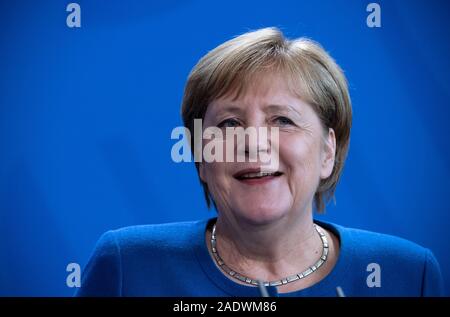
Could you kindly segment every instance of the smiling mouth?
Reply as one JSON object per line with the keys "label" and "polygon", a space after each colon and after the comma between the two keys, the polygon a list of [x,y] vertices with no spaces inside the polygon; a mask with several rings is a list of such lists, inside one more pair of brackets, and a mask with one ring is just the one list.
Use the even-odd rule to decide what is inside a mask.
{"label": "smiling mouth", "polygon": [[234,177],[239,180],[254,179],[260,179],[266,177],[276,176],[280,176],[283,174],[280,172],[267,173],[263,172],[258,172],[254,173],[247,173],[240,175]]}
{"label": "smiling mouth", "polygon": [[282,175],[283,173],[278,171],[274,172],[264,172],[256,170],[244,170],[239,172],[234,175],[234,178],[240,181],[247,183],[251,182],[269,180]]}

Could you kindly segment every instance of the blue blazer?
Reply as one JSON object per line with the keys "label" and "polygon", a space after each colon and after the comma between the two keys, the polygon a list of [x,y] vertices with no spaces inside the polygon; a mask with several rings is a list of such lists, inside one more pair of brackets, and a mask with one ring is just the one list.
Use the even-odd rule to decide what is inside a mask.
{"label": "blue blazer", "polygon": [[[208,253],[205,238],[205,230],[216,218],[196,221],[153,225],[134,226],[106,232],[99,240],[82,276],[82,286],[76,291],[76,296],[243,296],[247,297],[260,296],[259,288],[239,284],[226,277],[217,267]],[[336,265],[326,277],[314,285],[305,289],[288,293],[277,293],[276,287],[268,287],[269,293],[274,296],[336,296],[336,288],[340,286],[346,296],[439,296],[443,294],[443,283],[438,263],[430,250],[398,237],[343,227],[335,224],[319,221],[314,221],[323,227],[334,232],[340,241],[340,252]]]}

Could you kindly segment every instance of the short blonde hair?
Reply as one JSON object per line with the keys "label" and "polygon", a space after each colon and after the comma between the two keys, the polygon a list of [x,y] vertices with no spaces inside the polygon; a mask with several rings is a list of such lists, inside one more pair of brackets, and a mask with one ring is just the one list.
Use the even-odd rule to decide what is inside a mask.
{"label": "short blonde hair", "polygon": [[[265,28],[240,35],[220,45],[201,58],[189,75],[185,88],[181,110],[184,126],[193,132],[194,119],[204,119],[207,108],[211,101],[224,96],[233,95],[236,99],[246,90],[249,82],[262,72],[277,72],[285,76],[293,93],[312,106],[327,132],[329,127],[334,130],[336,138],[336,147],[335,164],[331,175],[327,178],[321,180],[314,196],[314,201],[317,211],[323,212],[326,204],[334,195],[335,189],[343,169],[348,150],[352,117],[352,111],[347,82],[342,70],[319,44],[309,39],[303,38],[287,40],[278,28]],[[214,200],[209,191],[207,184],[200,179],[208,208]],[[196,163],[197,173],[200,166]]]}

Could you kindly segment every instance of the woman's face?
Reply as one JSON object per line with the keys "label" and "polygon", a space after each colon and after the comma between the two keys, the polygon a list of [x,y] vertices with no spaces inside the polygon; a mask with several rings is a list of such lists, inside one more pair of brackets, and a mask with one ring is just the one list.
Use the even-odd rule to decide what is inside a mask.
{"label": "woman's face", "polygon": [[[235,100],[230,97],[219,98],[209,104],[202,127],[220,127],[224,134],[227,127],[256,127],[279,128],[279,140],[269,139],[269,145],[278,142],[279,163],[277,170],[268,170],[278,174],[257,178],[257,174],[247,174],[261,170],[266,171],[262,162],[236,162],[201,162],[199,169],[201,179],[206,182],[217,206],[218,211],[234,221],[242,221],[254,224],[267,224],[285,217],[293,217],[304,211],[311,211],[313,198],[320,179],[329,177],[334,166],[335,138],[333,129],[325,131],[317,115],[311,106],[291,93],[285,81],[279,75],[264,75],[250,85],[245,94]],[[229,146],[229,141],[224,141],[224,147]]]}

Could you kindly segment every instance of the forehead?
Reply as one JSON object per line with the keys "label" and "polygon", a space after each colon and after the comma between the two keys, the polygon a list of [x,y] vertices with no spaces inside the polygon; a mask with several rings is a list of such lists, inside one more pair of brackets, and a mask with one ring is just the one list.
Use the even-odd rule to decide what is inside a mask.
{"label": "forehead", "polygon": [[279,73],[267,72],[263,73],[261,72],[249,78],[239,86],[236,86],[227,93],[209,103],[207,110],[207,114],[215,114],[223,111],[236,112],[241,112],[250,111],[256,107],[263,108],[268,111],[286,110],[300,110],[305,106],[306,102],[301,95],[301,90],[299,83],[292,83],[288,76]]}

